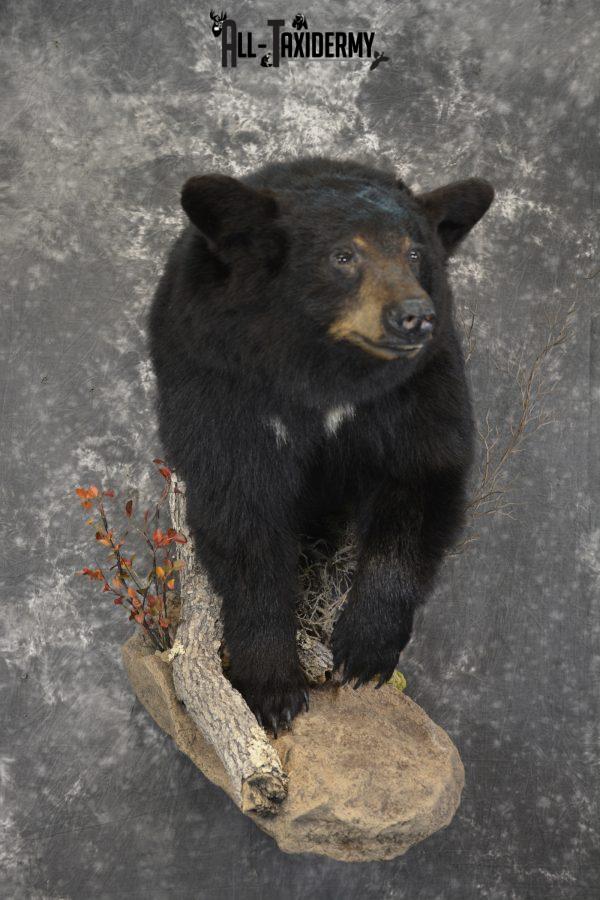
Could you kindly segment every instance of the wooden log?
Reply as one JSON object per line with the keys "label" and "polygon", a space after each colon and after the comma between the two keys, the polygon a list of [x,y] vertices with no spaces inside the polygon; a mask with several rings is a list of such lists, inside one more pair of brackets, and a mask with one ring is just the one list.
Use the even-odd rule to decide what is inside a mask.
{"label": "wooden log", "polygon": [[[213,590],[206,575],[198,564],[186,520],[185,484],[174,475],[172,484],[179,492],[172,490],[169,498],[173,527],[188,538],[187,544],[177,545],[179,557],[185,563],[180,575],[181,614],[174,645],[167,655],[172,662],[174,687],[178,698],[202,734],[214,747],[230,777],[235,799],[243,812],[274,814],[287,794],[287,777],[276,750],[241,695],[230,683],[223,671],[222,654],[223,635],[221,617],[221,599]],[[311,684],[323,683],[332,669],[331,650],[314,637],[299,630],[298,646],[301,663]]]}

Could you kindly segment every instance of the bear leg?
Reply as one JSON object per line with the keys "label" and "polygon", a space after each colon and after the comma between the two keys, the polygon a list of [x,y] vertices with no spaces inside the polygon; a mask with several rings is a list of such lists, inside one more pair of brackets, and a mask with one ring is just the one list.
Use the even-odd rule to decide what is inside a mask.
{"label": "bear leg", "polygon": [[379,485],[365,501],[358,517],[359,561],[348,599],[335,624],[332,640],[335,668],[343,668],[345,682],[353,680],[355,688],[378,676],[377,688],[391,677],[398,661],[399,655],[410,639],[415,609],[426,597],[445,551],[455,540],[463,521],[465,504],[464,471],[457,469],[441,473],[433,472],[405,483],[389,480]]}

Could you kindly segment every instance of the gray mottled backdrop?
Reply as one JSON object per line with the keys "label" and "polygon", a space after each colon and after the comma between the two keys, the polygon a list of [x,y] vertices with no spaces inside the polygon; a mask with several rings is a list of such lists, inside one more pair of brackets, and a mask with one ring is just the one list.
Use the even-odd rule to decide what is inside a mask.
{"label": "gray mottled backdrop", "polygon": [[[598,782],[600,527],[599,507],[600,377],[598,296],[598,205],[600,34],[595,0],[436,0],[306,3],[302,10],[314,28],[376,30],[375,46],[392,58],[373,72],[361,61],[295,62],[268,71],[251,61],[223,71],[205,4],[183,0],[69,2],[65,0],[6,0],[1,4],[2,362],[1,394],[2,698],[1,752],[3,896],[34,898],[140,897],[245,898],[596,898],[600,890]],[[506,361],[532,358],[544,337],[547,305],[576,302],[573,338],[550,360],[551,407],[557,420],[537,433],[509,469],[518,501],[513,518],[482,519],[479,542],[448,566],[402,663],[411,695],[451,734],[461,751],[468,776],[463,802],[452,826],[393,862],[347,865],[316,857],[286,856],[183,758],[134,700],[120,664],[120,646],[130,632],[124,615],[74,572],[95,555],[72,488],[92,481],[144,496],[155,489],[151,459],[159,450],[153,417],[153,385],[144,342],[145,314],[169,244],[182,223],[177,192],[186,175],[214,170],[237,174],[283,156],[313,153],[380,158],[418,188],[478,173],[495,183],[498,199],[452,266],[460,308],[478,306],[472,377],[477,413],[506,427],[520,402]],[[262,33],[268,16],[293,17],[290,6],[241,3],[228,10],[241,26]]]}

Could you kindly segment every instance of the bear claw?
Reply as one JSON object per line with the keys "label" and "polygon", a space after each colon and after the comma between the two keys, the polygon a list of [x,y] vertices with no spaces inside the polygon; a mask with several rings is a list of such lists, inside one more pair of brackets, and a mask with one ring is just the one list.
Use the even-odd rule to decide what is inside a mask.
{"label": "bear claw", "polygon": [[280,731],[290,727],[294,718],[301,712],[308,709],[308,693],[305,689],[293,687],[288,689],[255,690],[251,691],[241,691],[261,727],[272,732],[276,738]]}
{"label": "bear claw", "polygon": [[378,653],[362,654],[363,658],[356,654],[346,654],[339,648],[334,657],[334,668],[342,671],[341,685],[352,684],[353,689],[357,689],[371,681],[377,679],[376,688],[380,688],[391,678],[396,667],[400,651],[393,648],[388,647]]}
{"label": "bear claw", "polygon": [[398,662],[399,656],[410,638],[410,622],[399,622],[395,628],[387,629],[381,627],[377,620],[365,620],[360,614],[360,609],[356,601],[351,598],[335,624],[332,637],[334,668],[342,673],[341,685],[351,684],[355,690],[376,679],[376,688],[382,687],[392,676]]}

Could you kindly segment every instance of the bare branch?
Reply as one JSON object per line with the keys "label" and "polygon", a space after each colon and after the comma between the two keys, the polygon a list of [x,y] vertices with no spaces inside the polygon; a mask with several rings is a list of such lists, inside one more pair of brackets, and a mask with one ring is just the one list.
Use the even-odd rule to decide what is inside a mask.
{"label": "bare branch", "polygon": [[[503,431],[491,421],[490,411],[486,412],[483,422],[477,429],[480,441],[481,453],[479,478],[472,497],[467,507],[472,521],[483,516],[496,515],[512,516],[511,511],[517,504],[510,498],[511,486],[507,481],[507,469],[512,458],[521,452],[526,441],[543,427],[557,421],[556,417],[546,406],[547,399],[553,395],[556,380],[548,371],[548,365],[558,349],[564,346],[572,335],[572,321],[577,306],[574,301],[565,311],[560,305],[547,309],[545,314],[547,329],[544,343],[528,365],[523,361],[525,346],[522,347],[517,357],[502,370],[506,374],[512,374],[519,395],[519,411],[517,421],[508,424]],[[477,537],[472,535],[454,549],[451,555],[455,556]],[[473,322],[468,333],[473,331]]]}

